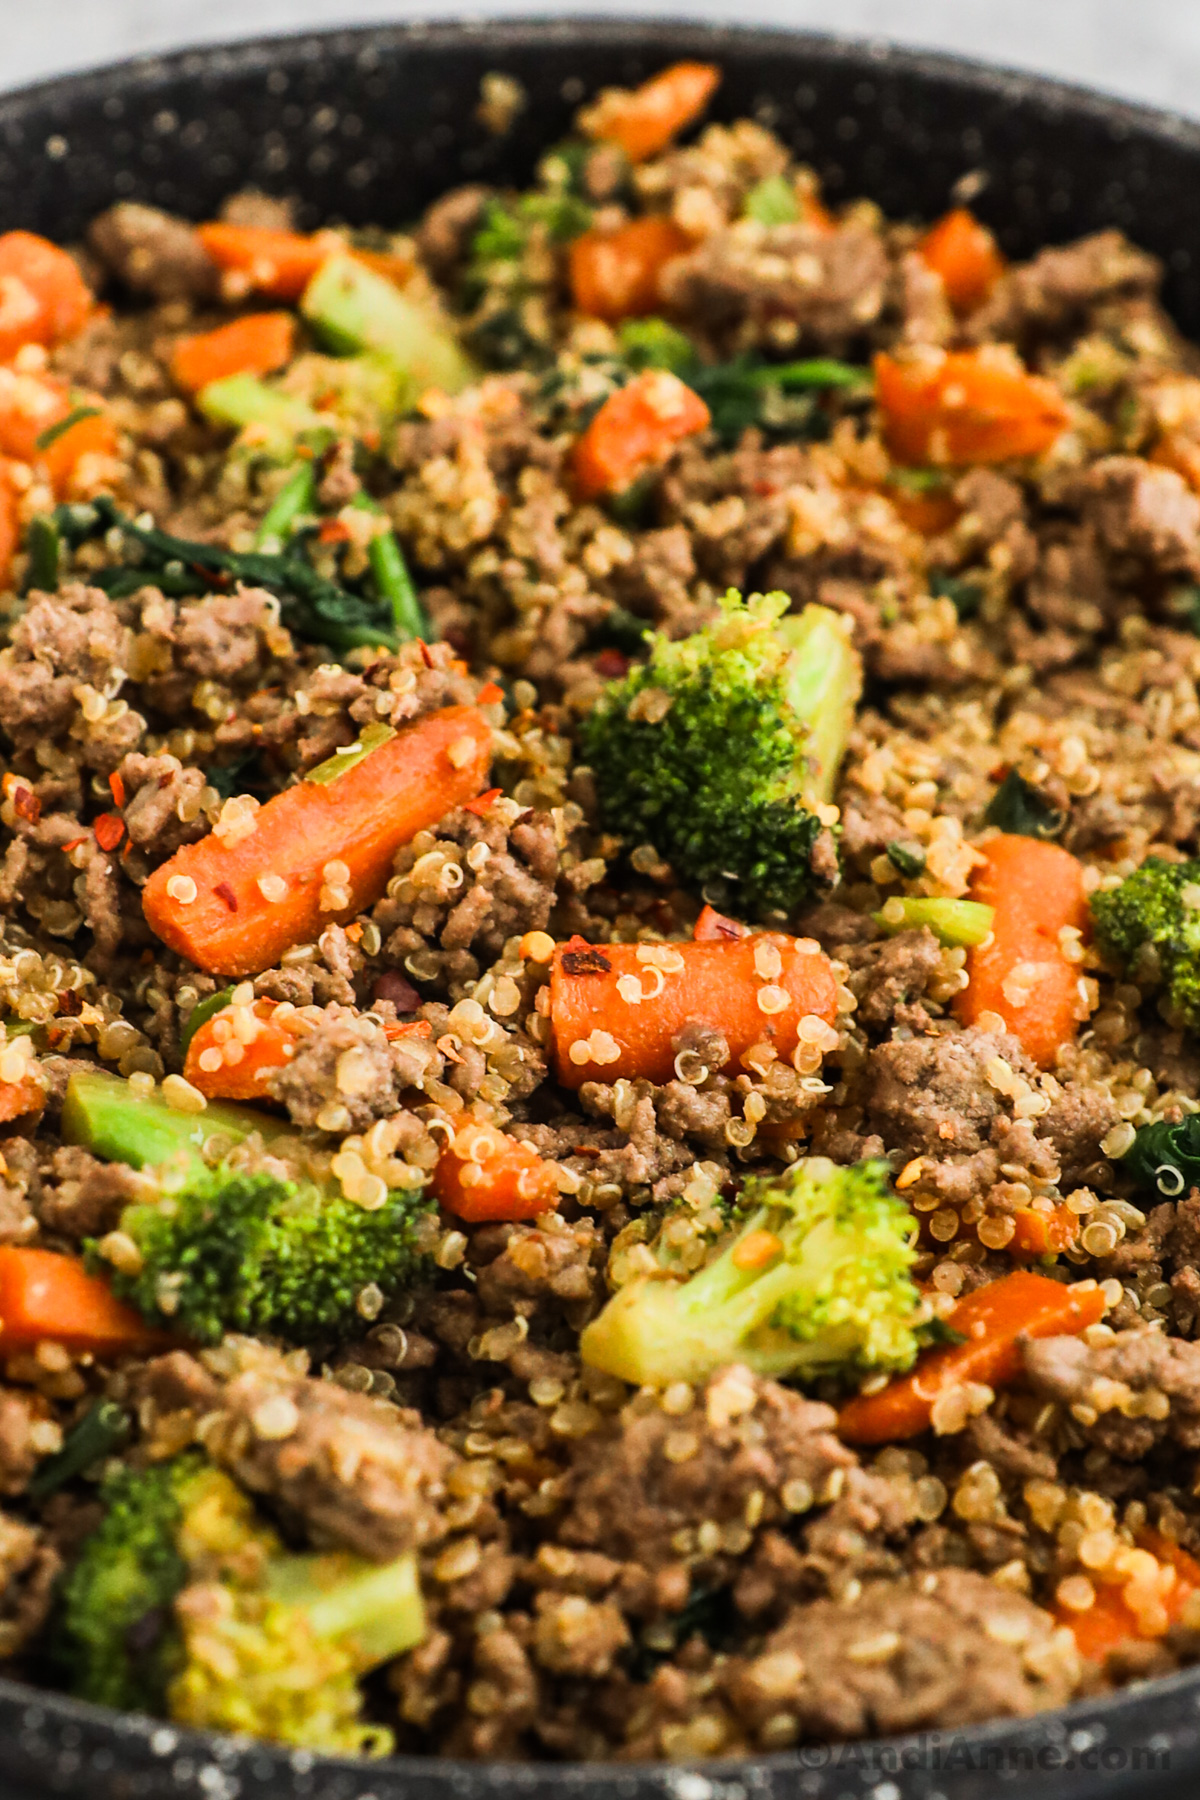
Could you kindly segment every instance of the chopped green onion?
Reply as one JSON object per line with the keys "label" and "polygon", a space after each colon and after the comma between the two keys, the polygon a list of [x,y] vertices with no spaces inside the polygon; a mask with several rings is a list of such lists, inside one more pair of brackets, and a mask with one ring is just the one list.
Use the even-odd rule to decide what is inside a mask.
{"label": "chopped green onion", "polygon": [[[431,635],[429,623],[395,533],[389,528],[372,537],[368,550],[368,556],[378,595],[389,604],[400,641],[415,638],[428,639]],[[377,516],[383,516],[383,508],[370,496],[360,492],[352,505]]]}
{"label": "chopped green onion", "polygon": [[35,1501],[43,1500],[86,1471],[99,1460],[110,1455],[122,1445],[129,1433],[132,1420],[124,1408],[114,1402],[102,1400],[93,1405],[68,1434],[61,1450],[42,1460],[28,1484],[26,1492]]}
{"label": "chopped green onion", "polygon": [[53,519],[44,515],[38,515],[31,520],[27,535],[28,560],[24,586],[26,592],[37,590],[53,593],[58,587],[61,544],[60,535]]}
{"label": "chopped green onion", "polygon": [[301,518],[313,510],[315,503],[315,470],[310,460],[300,462],[277,493],[260,522],[255,538],[255,549],[275,552],[282,549]]}
{"label": "chopped green onion", "polygon": [[36,448],[43,451],[49,448],[75,425],[85,419],[100,415],[100,409],[94,406],[80,405],[71,410],[65,417],[46,428],[35,440]]}

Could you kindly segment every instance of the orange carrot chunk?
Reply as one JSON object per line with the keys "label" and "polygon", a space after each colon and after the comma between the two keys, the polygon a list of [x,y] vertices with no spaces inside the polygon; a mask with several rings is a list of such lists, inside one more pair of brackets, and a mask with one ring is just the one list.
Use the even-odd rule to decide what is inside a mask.
{"label": "orange carrot chunk", "polygon": [[581,117],[582,128],[592,137],[619,145],[632,163],[642,162],[662,151],[703,112],[720,82],[720,72],[714,65],[688,61],[677,63],[634,90],[607,89]]}
{"label": "orange carrot chunk", "polygon": [[837,987],[830,962],[810,940],[796,940],[779,933],[763,933],[732,940],[651,945],[617,944],[591,947],[578,938],[556,948],[551,971],[550,1008],[557,1077],[564,1086],[578,1088],[586,1081],[644,1078],[660,1084],[676,1078],[674,1039],[689,1022],[710,1025],[720,1032],[730,1048],[725,1068],[740,1068],[739,1059],[756,1044],[769,1044],[785,1059],[796,1051],[801,1023],[819,1039],[836,1016]]}
{"label": "orange carrot chunk", "polygon": [[587,231],[572,242],[569,252],[569,275],[574,306],[582,313],[612,322],[653,313],[660,308],[659,277],[667,262],[689,249],[692,240],[669,218],[658,214],[634,220],[614,232]]}
{"label": "orange carrot chunk", "polygon": [[189,1043],[183,1071],[185,1078],[209,1098],[248,1101],[262,1100],[270,1077],[285,1067],[295,1054],[298,1035],[294,1008],[279,1009],[275,1001],[259,998],[248,1007],[226,1007],[199,1025]]}
{"label": "orange carrot chunk", "polygon": [[79,418],[54,437],[51,443],[39,453],[57,496],[62,499],[71,497],[77,479],[86,486],[88,482],[86,464],[95,465],[92,459],[113,459],[119,455],[119,441],[113,421],[102,413],[95,412]]}
{"label": "orange carrot chunk", "polygon": [[37,1082],[28,1076],[17,1082],[0,1082],[0,1122],[8,1122],[42,1110],[46,1102],[46,1090]]}
{"label": "orange carrot chunk", "polygon": [[20,543],[20,526],[19,497],[10,462],[0,457],[0,589],[7,587],[11,579],[13,561]]}
{"label": "orange carrot chunk", "polygon": [[1081,1219],[1067,1205],[1061,1204],[1049,1213],[1020,1208],[1014,1216],[1014,1234],[1006,1247],[1014,1255],[1041,1256],[1059,1254],[1074,1245],[1080,1235]]}
{"label": "orange carrot chunk", "polygon": [[978,1289],[961,1301],[947,1321],[967,1341],[923,1351],[914,1369],[875,1394],[859,1396],[847,1403],[839,1414],[839,1433],[848,1444],[877,1444],[912,1438],[929,1429],[937,1401],[968,1382],[997,1387],[1013,1380],[1020,1370],[1019,1339],[1023,1334],[1035,1338],[1078,1334],[1102,1318],[1107,1304],[1096,1283],[1068,1286],[1023,1269]]}
{"label": "orange carrot chunk", "polygon": [[73,1351],[88,1351],[101,1356],[143,1350],[163,1341],[160,1335],[149,1330],[137,1314],[115,1298],[104,1280],[88,1274],[80,1260],[37,1248],[0,1246],[0,1354],[27,1348],[45,1340],[53,1340]]}
{"label": "orange carrot chunk", "polygon": [[[1123,1587],[1093,1579],[1095,1599],[1084,1611],[1076,1610],[1059,1601],[1054,1610],[1057,1621],[1072,1630],[1079,1653],[1090,1662],[1102,1663],[1110,1652],[1129,1639],[1144,1639],[1162,1636],[1173,1625],[1179,1623],[1192,1596],[1200,1589],[1200,1564],[1182,1548],[1159,1532],[1149,1529],[1138,1534],[1138,1547],[1149,1552],[1159,1563],[1174,1571],[1174,1578],[1159,1591],[1157,1607],[1151,1607],[1149,1613],[1136,1611],[1126,1598]],[[1150,1624],[1162,1629],[1147,1629]]]}
{"label": "orange carrot chunk", "polygon": [[1064,956],[1060,935],[1064,928],[1086,929],[1088,918],[1081,863],[1062,847],[1021,835],[1003,833],[980,847],[987,863],[972,878],[971,897],[994,908],[991,939],[969,951],[967,988],[957,997],[955,1011],[964,1024],[976,1024],[984,1013],[998,1014],[1039,1067],[1051,1067],[1059,1048],[1073,1037],[1081,1020],[1080,968]]}
{"label": "orange carrot chunk", "polygon": [[298,299],[323,263],[336,251],[328,239],[265,227],[241,226],[219,220],[197,226],[197,234],[206,252],[222,271],[244,278],[246,292],[254,291],[285,302]]}
{"label": "orange carrot chunk", "polygon": [[917,245],[918,252],[927,265],[941,276],[947,298],[956,312],[964,314],[974,310],[986,299],[1005,270],[1005,264],[991,232],[966,208],[955,208],[938,221]]}
{"label": "orange carrot chunk", "polygon": [[1055,442],[1069,419],[1064,399],[1051,382],[1028,373],[1012,351],[992,345],[984,349],[955,352],[926,351],[902,361],[881,352],[875,359],[876,393],[888,447],[898,462],[916,465],[967,465],[988,464],[1040,455]]}
{"label": "orange carrot chunk", "polygon": [[605,400],[575,445],[572,470],[581,500],[621,492],[641,474],[666,460],[676,443],[706,428],[711,414],[703,400],[674,375],[664,370],[647,370]]}
{"label": "orange carrot chunk", "polygon": [[156,935],[181,955],[208,972],[250,976],[272,965],[291,945],[314,940],[328,923],[348,921],[379,899],[390,875],[395,852],[418,832],[482,790],[491,758],[491,728],[476,708],[455,705],[426,716],[326,783],[307,780],[276,795],[257,810],[246,800],[206,838],[184,847],[155,871],[143,890],[143,912]]}
{"label": "orange carrot chunk", "polygon": [[471,1223],[525,1220],[554,1209],[559,1204],[556,1174],[534,1149],[492,1126],[468,1121],[448,1140],[440,1156],[434,1175],[434,1192],[442,1207],[457,1217]]}
{"label": "orange carrot chunk", "polygon": [[246,315],[208,332],[181,337],[176,343],[171,362],[172,377],[180,387],[194,393],[213,381],[241,373],[267,374],[286,364],[293,355],[296,321],[288,312],[276,311]]}
{"label": "orange carrot chunk", "polygon": [[72,257],[46,239],[22,230],[0,234],[0,361],[9,360],[22,346],[34,342],[51,348],[79,334],[93,307],[93,297]]}

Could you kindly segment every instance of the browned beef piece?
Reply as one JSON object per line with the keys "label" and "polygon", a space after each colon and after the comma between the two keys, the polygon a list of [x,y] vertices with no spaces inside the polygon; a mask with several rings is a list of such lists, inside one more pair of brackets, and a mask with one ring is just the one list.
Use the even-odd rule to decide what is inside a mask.
{"label": "browned beef piece", "polygon": [[57,1447],[56,1437],[46,1435],[51,1422],[51,1408],[36,1392],[17,1388],[0,1388],[0,1494],[12,1497],[23,1492],[41,1457]]}
{"label": "browned beef piece", "polygon": [[901,1008],[913,1010],[940,965],[942,949],[931,931],[922,927],[876,943],[839,946],[839,954],[852,970],[847,985],[859,1001],[856,1018],[866,1025],[883,1026],[891,1024]]}
{"label": "browned beef piece", "polygon": [[561,1542],[639,1564],[652,1573],[678,1565],[685,1554],[680,1534],[693,1538],[706,1521],[716,1528],[715,1542],[700,1551],[715,1556],[723,1547],[737,1555],[750,1546],[749,1503],[755,1526],[787,1517],[786,1488],[791,1496],[802,1482],[811,1496],[828,1498],[829,1477],[854,1465],[856,1456],[836,1439],[834,1410],[735,1366],[713,1377],[686,1413],[672,1415],[650,1400],[630,1406],[608,1429],[585,1436],[574,1447],[569,1506],[558,1533]]}
{"label": "browned beef piece", "polygon": [[92,221],[87,241],[104,263],[127,287],[160,300],[211,298],[218,289],[219,273],[189,222],[159,209],[136,202],[119,202]]}
{"label": "browned beef piece", "polygon": [[1113,556],[1131,558],[1162,573],[1192,573],[1200,564],[1200,500],[1177,472],[1132,456],[1109,456],[1094,464],[1088,474],[1085,515],[1094,527],[1101,543]]}
{"label": "browned beef piece", "polygon": [[737,1719],[753,1743],[782,1712],[795,1720],[797,1738],[823,1741],[883,1736],[935,1725],[946,1728],[1026,1715],[1065,1704],[1079,1683],[1078,1657],[1057,1641],[1055,1620],[1023,1596],[1002,1590],[972,1570],[947,1569],[902,1580],[869,1583],[853,1603],[821,1599],[796,1609],[753,1659],[733,1658],[720,1684]]}
{"label": "browned beef piece", "polygon": [[348,1118],[343,1130],[364,1131],[378,1118],[390,1117],[397,1111],[398,1099],[388,1041],[380,1026],[349,1009],[334,1004],[325,1009],[325,1017],[297,1041],[296,1054],[268,1082],[269,1096],[285,1106],[295,1124],[311,1128],[329,1104],[341,1104]]}
{"label": "browned beef piece", "polygon": [[78,712],[75,690],[81,683],[104,689],[114,667],[127,667],[130,638],[109,598],[100,590],[72,582],[53,597],[36,598],[13,628],[10,646],[0,654],[0,725],[18,747],[31,746],[66,731]]}
{"label": "browned beef piece", "polygon": [[343,1547],[380,1562],[438,1540],[447,1529],[439,1511],[455,1455],[421,1424],[419,1415],[298,1373],[295,1356],[286,1357],[250,1339],[227,1338],[219,1351],[206,1354],[207,1366],[179,1351],[154,1361],[139,1374],[136,1391],[161,1415],[190,1411],[199,1416],[199,1433],[206,1451],[251,1492],[262,1495],[299,1524],[315,1545]]}
{"label": "browned beef piece", "polygon": [[471,184],[450,190],[428,208],[417,233],[417,245],[422,257],[434,275],[443,281],[453,274],[456,264],[467,254],[470,239],[477,227],[490,190],[480,184]]}
{"label": "browned beef piece", "polygon": [[1162,274],[1158,260],[1133,247],[1119,231],[1109,230],[1086,237],[1072,244],[1043,250],[1028,263],[1015,267],[1003,277],[990,297],[971,319],[967,334],[976,341],[1053,336],[1083,321],[1091,308],[1110,301],[1144,299],[1155,294]]}
{"label": "browned beef piece", "polygon": [[976,1416],[969,1423],[966,1434],[975,1456],[989,1462],[1000,1474],[1022,1482],[1031,1479],[1054,1480],[1058,1471],[1054,1456],[1046,1448],[1039,1449],[1007,1424],[1000,1421],[989,1411]]}
{"label": "browned beef piece", "polygon": [[0,1511],[0,1662],[19,1654],[41,1631],[50,1613],[56,1581],[62,1566],[60,1557],[36,1526]]}
{"label": "browned beef piece", "polygon": [[[585,1217],[570,1224],[556,1222],[553,1229],[544,1230],[522,1224],[486,1228],[503,1234],[503,1248],[479,1269],[475,1290],[487,1313],[531,1318],[543,1312],[564,1315],[579,1324],[597,1307],[605,1292],[603,1274],[605,1254],[604,1240],[591,1219]],[[475,1263],[477,1242],[484,1234],[478,1231],[472,1240],[471,1261]]]}
{"label": "browned beef piece", "polygon": [[760,329],[781,319],[795,321],[800,340],[827,349],[843,347],[873,323],[881,310],[887,276],[886,254],[878,234],[851,224],[825,236],[806,224],[778,226],[764,233],[748,232],[740,225],[709,235],[697,249],[668,263],[662,278],[663,297],[691,323],[720,336],[749,324]]}
{"label": "browned beef piece", "polygon": [[203,768],[182,768],[177,758],[168,755],[146,756],[134,750],[124,757],[119,770],[128,800],[122,814],[130,841],[136,846],[152,850],[155,862],[168,858],[183,844],[193,841],[207,832],[209,823],[200,810],[200,797],[208,779]]}
{"label": "browned beef piece", "polygon": [[1066,1082],[1061,1095],[1052,1102],[1050,1109],[1038,1122],[1039,1135],[1049,1140],[1058,1156],[1062,1171],[1061,1181],[1065,1191],[1077,1184],[1087,1168],[1101,1157],[1100,1141],[1118,1121],[1116,1105],[1108,1089],[1097,1086],[1085,1086]]}
{"label": "browned beef piece", "polygon": [[1156,1443],[1167,1439],[1186,1450],[1200,1450],[1200,1344],[1166,1336],[1156,1329],[1139,1328],[1118,1333],[1113,1343],[1091,1347],[1078,1337],[1060,1337],[1025,1343],[1023,1353],[1026,1375],[1036,1392],[1064,1406],[1087,1431],[1090,1438],[1113,1455],[1128,1460],[1140,1460]]}
{"label": "browned beef piece", "polygon": [[103,1163],[78,1146],[63,1146],[54,1151],[37,1200],[37,1216],[45,1230],[76,1239],[100,1235],[114,1228],[123,1209],[145,1193],[145,1184],[127,1165]]}

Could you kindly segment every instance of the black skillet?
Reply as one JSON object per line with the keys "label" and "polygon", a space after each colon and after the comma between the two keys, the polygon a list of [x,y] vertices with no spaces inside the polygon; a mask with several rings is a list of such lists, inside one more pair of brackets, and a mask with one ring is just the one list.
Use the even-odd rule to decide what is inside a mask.
{"label": "black skillet", "polygon": [[[522,183],[583,96],[606,84],[635,82],[681,55],[719,61],[725,73],[714,116],[760,118],[817,168],[833,201],[868,194],[891,216],[929,218],[943,210],[959,178],[980,172],[988,179],[974,204],[1013,256],[1105,226],[1119,226],[1167,263],[1167,300],[1181,326],[1200,339],[1200,126],[1047,81],[880,45],[795,33],[570,18],[562,22],[405,26],[294,37],[129,62],[0,98],[0,229],[24,227],[69,240],[114,199],[137,198],[204,218],[230,190],[250,184],[299,197],[304,225],[337,220],[402,226],[443,190],[466,179]],[[502,1800],[1027,1800],[1200,1800],[1200,1669],[1027,1722],[709,1765],[703,1772],[669,1766],[481,1765],[404,1758],[356,1765],[183,1732],[0,1679],[0,1800]],[[474,117],[481,75],[499,69],[522,81],[530,103],[505,139],[491,139]]]}

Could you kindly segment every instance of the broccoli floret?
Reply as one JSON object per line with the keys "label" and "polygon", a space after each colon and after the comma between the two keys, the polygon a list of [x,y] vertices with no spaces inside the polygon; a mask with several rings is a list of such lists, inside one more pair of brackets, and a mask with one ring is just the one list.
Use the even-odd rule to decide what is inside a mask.
{"label": "broccoli floret", "polygon": [[389,1731],[362,1721],[358,1677],[422,1640],[425,1622],[413,1553],[381,1566],[346,1555],[287,1555],[234,1481],[192,1451],[162,1466],[119,1470],[101,1489],[106,1511],[64,1583],[53,1641],[71,1691],[102,1704],[161,1715],[197,1728],[247,1733],[325,1752],[384,1754],[393,1746]]}
{"label": "broccoli floret", "polygon": [[920,1340],[921,1303],[910,1273],[915,1254],[915,1219],[891,1189],[888,1163],[871,1160],[846,1169],[820,1157],[799,1162],[780,1177],[753,1178],[745,1183],[735,1227],[721,1239],[714,1255],[699,1272],[682,1281],[643,1275],[621,1288],[583,1333],[580,1350],[585,1362],[640,1385],[662,1387],[676,1381],[698,1382],[729,1362],[743,1362],[762,1375],[805,1380],[823,1375],[906,1370],[915,1358]]}
{"label": "broccoli floret", "polygon": [[[372,1212],[337,1193],[327,1193],[313,1185],[225,1166],[188,1182],[177,1193],[166,1187],[160,1200],[126,1207],[119,1229],[136,1244],[142,1263],[136,1275],[103,1265],[116,1292],[151,1322],[177,1328],[199,1342],[215,1342],[228,1330],[276,1335],[301,1344],[328,1337],[363,1323],[355,1302],[370,1285],[388,1295],[410,1282],[424,1264],[420,1224],[431,1208],[422,1192],[395,1190]],[[90,1240],[85,1249],[94,1267],[100,1258],[100,1247]]]}
{"label": "broccoli floret", "polygon": [[1162,979],[1172,1008],[1187,1027],[1200,1030],[1200,906],[1200,858],[1174,863],[1151,856],[1117,887],[1095,893],[1090,900],[1097,941],[1104,955],[1145,981]]}
{"label": "broccoli floret", "polygon": [[582,753],[594,772],[604,824],[634,844],[649,842],[685,879],[743,914],[792,909],[823,884],[813,865],[813,849],[823,826],[815,808],[831,797],[861,687],[861,668],[842,615],[814,605],[787,619],[788,598],[780,593],[743,599],[731,590],[712,626],[678,643],[657,634],[650,642],[648,659],[608,689],[582,724]]}

